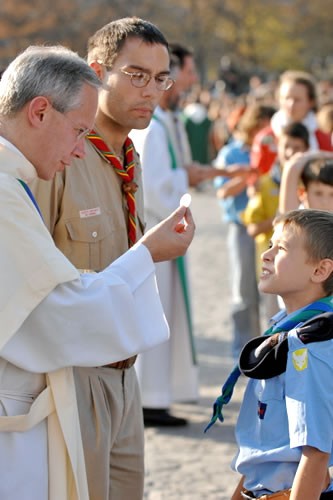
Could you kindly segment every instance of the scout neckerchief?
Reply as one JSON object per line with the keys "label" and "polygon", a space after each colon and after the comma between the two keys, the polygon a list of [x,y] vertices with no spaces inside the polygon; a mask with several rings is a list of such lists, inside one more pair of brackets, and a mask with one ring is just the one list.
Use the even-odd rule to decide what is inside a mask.
{"label": "scout neckerchief", "polygon": [[[197,363],[194,343],[193,336],[193,329],[189,295],[188,291],[187,276],[185,264],[184,257],[180,256],[181,257],[176,258],[176,262],[180,279],[181,286],[183,294],[185,306],[189,332],[193,364],[196,365]],[[173,170],[177,169],[177,163],[176,156],[169,134],[168,130],[166,126],[161,119],[154,115],[151,117],[156,121],[161,124],[165,131],[167,136],[168,148],[170,156],[171,162],[171,167]]]}
{"label": "scout neckerchief", "polygon": [[[330,296],[312,303],[288,315],[276,324],[271,326],[263,335],[267,336],[284,331],[289,331],[307,320],[324,312],[332,312],[332,297]],[[218,418],[222,423],[224,419],[222,412],[222,409],[224,405],[228,404],[232,396],[234,388],[241,373],[237,364],[228,377],[222,388],[222,394],[216,400],[213,406],[213,414],[211,419],[204,431],[205,432],[215,423]]]}
{"label": "scout neckerchief", "polygon": [[128,211],[128,238],[130,247],[134,245],[136,241],[136,208],[135,193],[137,189],[137,184],[133,181],[135,173],[134,148],[133,144],[130,138],[128,136],[124,144],[125,162],[124,167],[115,154],[110,149],[99,135],[93,130],[86,136],[95,147],[113,167],[115,171],[121,178],[123,180],[122,189],[126,196]]}

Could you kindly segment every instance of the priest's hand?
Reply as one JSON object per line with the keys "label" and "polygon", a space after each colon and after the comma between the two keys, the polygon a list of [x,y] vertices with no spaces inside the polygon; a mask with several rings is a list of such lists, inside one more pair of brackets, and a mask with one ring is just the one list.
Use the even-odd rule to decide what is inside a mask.
{"label": "priest's hand", "polygon": [[167,218],[149,230],[140,240],[148,249],[150,252],[154,262],[158,262],[176,258],[185,254],[194,236],[195,226],[192,214],[189,208],[181,206],[176,210]]}

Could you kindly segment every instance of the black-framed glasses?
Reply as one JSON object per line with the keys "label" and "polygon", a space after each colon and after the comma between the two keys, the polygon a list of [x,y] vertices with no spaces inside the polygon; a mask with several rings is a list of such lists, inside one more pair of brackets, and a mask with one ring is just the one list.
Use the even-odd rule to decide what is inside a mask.
{"label": "black-framed glasses", "polygon": [[142,88],[148,85],[151,79],[154,78],[155,82],[156,88],[161,91],[165,91],[170,89],[174,83],[174,80],[168,75],[161,75],[153,76],[147,73],[142,71],[130,72],[123,69],[119,69],[122,73],[130,77],[131,83],[134,87],[138,88]]}

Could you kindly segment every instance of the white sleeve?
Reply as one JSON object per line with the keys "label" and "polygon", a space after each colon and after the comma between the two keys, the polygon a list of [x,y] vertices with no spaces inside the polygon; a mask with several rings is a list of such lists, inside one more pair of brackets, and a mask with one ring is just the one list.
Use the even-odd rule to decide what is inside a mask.
{"label": "white sleeve", "polygon": [[166,133],[162,125],[153,119],[148,129],[140,131],[134,131],[132,138],[136,148],[139,153],[142,166],[145,203],[145,209],[156,215],[159,220],[162,220],[178,207],[181,196],[188,190],[188,176],[186,170],[180,167],[173,170],[171,160]]}
{"label": "white sleeve", "polygon": [[157,290],[154,265],[149,252],[143,244],[137,244],[132,249],[115,261],[102,273],[81,275],[81,279],[59,285],[37,306],[2,350],[1,355],[6,360],[23,369],[33,372],[47,372],[69,366],[99,366],[121,360],[148,349],[157,344],[167,340],[169,332]]}

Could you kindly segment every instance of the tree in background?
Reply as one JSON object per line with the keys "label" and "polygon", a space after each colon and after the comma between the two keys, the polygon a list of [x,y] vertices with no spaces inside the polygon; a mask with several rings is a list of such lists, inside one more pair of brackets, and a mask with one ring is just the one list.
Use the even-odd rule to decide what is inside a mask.
{"label": "tree in background", "polygon": [[112,20],[121,17],[135,15],[148,19],[159,26],[169,40],[177,41],[192,46],[196,55],[198,67],[203,81],[217,80],[221,56],[228,56],[233,66],[248,74],[260,71],[276,74],[289,68],[302,69],[314,72],[316,76],[333,78],[333,40],[331,36],[331,28],[333,20],[333,11],[330,0],[318,0],[314,2],[305,2],[301,0],[170,0],[166,2],[156,2],[156,0],[132,0],[128,3],[121,0],[15,0],[0,0],[0,67],[4,67],[16,54],[30,44],[37,43],[61,43],[69,46],[84,56],[87,36],[104,24],[108,18]]}

